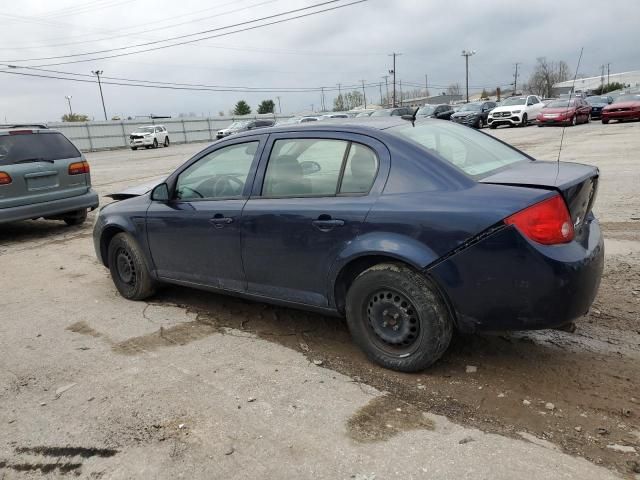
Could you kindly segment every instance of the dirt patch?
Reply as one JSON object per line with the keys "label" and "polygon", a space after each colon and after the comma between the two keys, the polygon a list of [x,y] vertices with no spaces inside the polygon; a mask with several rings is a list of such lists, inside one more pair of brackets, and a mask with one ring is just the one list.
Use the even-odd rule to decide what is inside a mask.
{"label": "dirt patch", "polygon": [[434,426],[433,422],[425,417],[423,413],[413,405],[389,395],[384,395],[373,399],[366,405],[358,410],[347,422],[347,429],[349,436],[357,442],[366,443],[386,440],[404,431],[422,429],[432,430]]}
{"label": "dirt patch", "polygon": [[102,337],[104,335],[94,329],[84,321],[79,321],[67,326],[66,330],[76,333],[89,336],[96,338]]}
{"label": "dirt patch", "polygon": [[111,457],[117,454],[119,450],[111,449],[92,448],[80,447],[54,447],[38,446],[36,447],[21,447],[15,448],[15,452],[19,454],[36,454],[45,456],[62,457],[68,457],[79,456],[83,458],[98,457]]}
{"label": "dirt patch", "polygon": [[158,331],[145,335],[131,338],[113,345],[112,348],[114,352],[126,355],[133,355],[155,350],[163,347],[184,345],[218,332],[217,326],[201,321],[194,321],[182,323],[168,328],[161,327]]}

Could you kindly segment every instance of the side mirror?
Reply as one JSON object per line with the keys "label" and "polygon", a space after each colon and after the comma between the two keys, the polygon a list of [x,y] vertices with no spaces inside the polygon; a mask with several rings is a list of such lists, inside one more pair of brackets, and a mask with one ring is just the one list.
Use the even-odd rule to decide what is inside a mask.
{"label": "side mirror", "polygon": [[169,189],[167,183],[162,183],[153,188],[151,192],[151,200],[165,203],[169,201]]}

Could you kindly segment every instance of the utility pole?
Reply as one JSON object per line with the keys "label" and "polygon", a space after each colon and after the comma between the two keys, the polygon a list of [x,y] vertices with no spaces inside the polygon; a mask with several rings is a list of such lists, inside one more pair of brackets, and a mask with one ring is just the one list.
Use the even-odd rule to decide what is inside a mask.
{"label": "utility pole", "polygon": [[425,74],[425,97],[427,97],[429,96],[428,85],[428,76],[429,75]]}
{"label": "utility pole", "polygon": [[[385,75],[381,77],[385,79],[386,95],[386,103],[388,106],[389,100],[389,94],[388,79],[389,75]],[[382,107],[382,103],[381,101],[381,105]]]}
{"label": "utility pole", "polygon": [[469,103],[469,76],[468,74],[469,70],[468,65],[469,57],[477,53],[476,52],[475,50],[463,50],[461,55],[465,57],[466,75],[466,102]]}
{"label": "utility pole", "polygon": [[325,104],[324,87],[321,87],[321,107],[322,111],[326,111]]}
{"label": "utility pole", "polygon": [[602,95],[604,88],[604,72],[605,66],[604,64],[600,66],[601,70],[601,85],[600,92]]}
{"label": "utility pole", "polygon": [[277,95],[278,105],[279,112],[280,114],[282,113],[280,99],[282,97],[278,96]]}
{"label": "utility pole", "polygon": [[[70,96],[65,96],[66,99],[68,103],[70,115],[70,117],[73,117],[73,114],[71,104],[71,100],[72,96],[68,95]],[[71,118],[70,119],[71,121]]]}
{"label": "utility pole", "polygon": [[98,81],[100,93],[103,109],[105,120],[106,121],[108,120],[105,106],[103,94],[101,86],[100,75],[102,75],[104,71],[100,70],[90,72],[95,75],[96,75]]}
{"label": "utility pole", "polygon": [[393,102],[392,106],[396,108],[396,57],[401,55],[401,53],[392,52],[394,53],[388,55],[393,57],[393,68],[389,72],[393,77]]}
{"label": "utility pole", "polygon": [[366,97],[365,84],[365,80],[361,80],[362,84],[363,95],[364,101],[364,108],[366,109],[367,104]]}
{"label": "utility pole", "polygon": [[610,84],[610,67],[611,63],[608,63],[607,66],[607,86],[611,85]]}
{"label": "utility pole", "polygon": [[515,67],[514,82],[514,94],[518,95],[517,94],[517,86],[518,72],[518,68],[521,63],[515,63]]}
{"label": "utility pole", "polygon": [[399,84],[400,102],[400,106],[402,106],[403,102],[402,86],[402,82],[403,81],[399,80]]}
{"label": "utility pole", "polygon": [[380,104],[382,107],[383,101],[383,95],[382,88],[382,84],[380,81],[379,85],[380,95]]}

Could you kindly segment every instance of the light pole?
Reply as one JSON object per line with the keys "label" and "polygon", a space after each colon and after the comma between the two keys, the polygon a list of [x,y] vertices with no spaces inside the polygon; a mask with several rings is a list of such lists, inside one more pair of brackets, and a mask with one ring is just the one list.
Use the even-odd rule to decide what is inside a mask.
{"label": "light pole", "polygon": [[389,72],[393,77],[393,103],[392,107],[396,108],[396,57],[401,55],[403,54],[399,53],[393,52],[393,53],[388,55],[393,57],[393,66],[392,70],[389,70]]}
{"label": "light pole", "polygon": [[468,65],[469,57],[476,54],[476,50],[463,50],[461,55],[465,57],[466,75],[466,101],[468,104],[469,100],[469,76],[468,74],[469,70]]}
{"label": "light pole", "polygon": [[280,98],[282,97],[278,96],[276,97],[278,101],[278,109],[280,114],[282,114]]}
{"label": "light pole", "polygon": [[106,121],[108,120],[105,106],[103,94],[101,86],[100,75],[102,75],[104,71],[100,70],[90,72],[95,75],[96,75],[98,81],[101,98],[103,109],[105,120]]}
{"label": "light pole", "polygon": [[73,114],[71,104],[71,100],[72,96],[69,95],[65,96],[65,97],[68,103],[70,115],[70,117],[73,117]]}

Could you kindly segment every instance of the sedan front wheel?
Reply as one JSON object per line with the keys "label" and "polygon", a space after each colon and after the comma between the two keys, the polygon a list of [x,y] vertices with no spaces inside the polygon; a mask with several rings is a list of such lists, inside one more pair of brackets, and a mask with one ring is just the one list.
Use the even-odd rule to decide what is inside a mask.
{"label": "sedan front wheel", "polygon": [[357,345],[365,352],[370,359],[386,368],[407,372],[420,371],[430,366],[444,354],[451,340],[453,329],[453,320],[444,300],[434,285],[425,277],[403,265],[389,263],[376,265],[363,272],[354,280],[347,293],[346,306],[347,322],[352,336]]}
{"label": "sedan front wheel", "polygon": [[109,244],[108,251],[108,264],[112,279],[117,289],[123,297],[132,300],[142,300],[152,295],[155,291],[155,282],[151,276],[142,252],[134,238],[130,235],[126,233],[120,233],[115,235]]}

